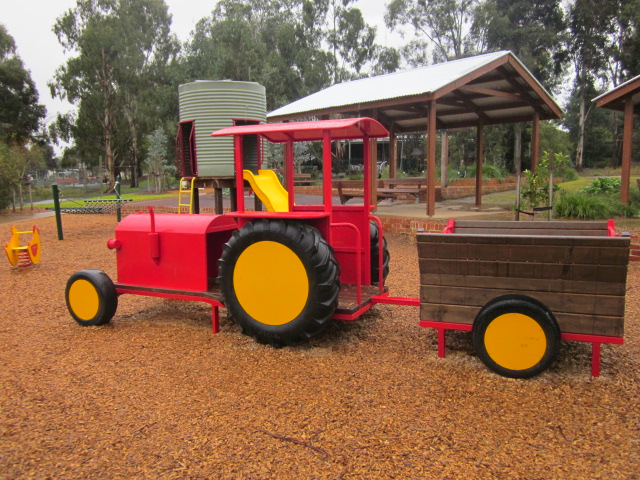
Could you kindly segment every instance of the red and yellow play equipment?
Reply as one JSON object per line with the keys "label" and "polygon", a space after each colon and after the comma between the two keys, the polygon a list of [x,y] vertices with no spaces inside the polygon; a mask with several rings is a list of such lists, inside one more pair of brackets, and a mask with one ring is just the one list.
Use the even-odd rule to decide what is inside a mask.
{"label": "red and yellow play equipment", "polygon": [[[622,322],[629,240],[612,238],[613,223],[600,233],[585,225],[584,240],[576,239],[576,223],[567,226],[566,236],[550,221],[545,236],[527,230],[534,222],[503,226],[501,232],[490,231],[491,221],[473,227],[452,221],[444,234],[418,234],[418,256],[421,272],[421,298],[392,297],[384,283],[389,271],[389,256],[380,219],[371,213],[376,209],[371,189],[375,185],[376,165],[372,158],[377,139],[389,136],[387,128],[372,118],[348,118],[274,124],[255,124],[226,127],[211,134],[216,137],[226,137],[234,146],[233,209],[225,214],[155,214],[153,209],[123,218],[106,246],[116,252],[117,283],[100,270],[80,270],[68,279],[65,295],[69,312],[81,326],[96,326],[108,323],[116,312],[119,295],[130,294],[205,302],[212,306],[212,331],[218,332],[218,309],[224,307],[243,332],[259,342],[278,347],[303,343],[321,333],[333,319],[347,321],[359,319],[377,303],[420,307],[421,326],[438,329],[438,354],[443,357],[445,330],[471,331],[476,353],[490,370],[508,377],[527,378],[545,371],[556,358],[561,339],[591,342],[593,346],[592,374],[598,376],[600,343],[622,343]],[[343,205],[333,199],[332,178],[333,141],[359,140],[363,148],[363,203]],[[315,142],[320,145],[322,169],[322,201],[316,204],[295,203],[294,183],[294,142]],[[271,170],[261,169],[262,142],[284,145],[284,185]],[[245,208],[245,191],[250,188],[266,207]],[[257,165],[250,165],[244,147],[259,144]],[[594,313],[594,294],[605,295]],[[524,228],[520,237],[513,235],[516,228]]]}
{"label": "red and yellow play equipment", "polygon": [[[31,231],[20,231],[14,226],[11,227],[11,238],[9,242],[5,244],[5,251],[8,259],[12,266],[27,267],[33,264],[38,264],[40,260],[41,250],[39,229],[35,225]],[[20,236],[31,234],[31,238],[25,246],[20,246]]]}

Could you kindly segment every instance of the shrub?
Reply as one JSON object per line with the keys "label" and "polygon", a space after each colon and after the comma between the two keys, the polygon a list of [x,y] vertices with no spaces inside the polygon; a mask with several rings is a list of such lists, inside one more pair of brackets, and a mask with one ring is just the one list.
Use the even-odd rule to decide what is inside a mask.
{"label": "shrub", "polygon": [[614,217],[632,217],[638,215],[638,208],[634,205],[627,205],[623,204],[617,199],[610,195],[604,194],[596,194],[585,192],[577,192],[575,193],[565,193],[558,197],[554,206],[554,215],[559,217],[591,220],[602,219],[606,219]]}
{"label": "shrub", "polygon": [[[545,151],[542,156],[536,171],[532,172],[528,170],[524,171],[526,181],[521,189],[521,194],[525,204],[532,208],[540,206],[540,204],[547,205],[549,197],[549,178],[552,154]],[[554,176],[558,176],[559,172],[566,171],[571,168],[569,156],[559,153],[553,156],[554,160],[554,169],[553,167]],[[554,192],[558,191],[559,186],[554,183],[553,188]]]}
{"label": "shrub", "polygon": [[[494,165],[484,163],[482,169],[483,179],[496,178],[503,182],[504,179],[504,174],[502,170]],[[467,168],[466,173],[470,178],[475,178],[476,174],[476,166],[475,164]]]}
{"label": "shrub", "polygon": [[620,192],[621,182],[620,178],[608,177],[598,177],[590,184],[580,190],[580,192],[592,194],[615,194]]}

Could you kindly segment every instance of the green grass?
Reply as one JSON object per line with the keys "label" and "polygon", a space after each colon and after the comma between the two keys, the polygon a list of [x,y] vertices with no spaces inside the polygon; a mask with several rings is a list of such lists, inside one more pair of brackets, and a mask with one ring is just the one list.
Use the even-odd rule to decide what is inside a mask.
{"label": "green grass", "polygon": [[[116,197],[112,195],[102,197],[98,196],[88,198],[84,197],[80,198],[76,198],[73,200],[64,200],[60,202],[60,207],[85,207],[84,200],[112,200]],[[177,195],[173,194],[149,194],[149,195],[133,193],[134,194],[122,194],[122,198],[127,199],[131,199],[134,201],[145,201],[163,198],[174,197]],[[52,202],[37,205],[43,208],[54,207],[53,200]]]}
{"label": "green grass", "polygon": [[560,183],[559,187],[562,192],[570,193],[574,193],[591,184],[594,179],[591,177],[580,177],[578,180]]}

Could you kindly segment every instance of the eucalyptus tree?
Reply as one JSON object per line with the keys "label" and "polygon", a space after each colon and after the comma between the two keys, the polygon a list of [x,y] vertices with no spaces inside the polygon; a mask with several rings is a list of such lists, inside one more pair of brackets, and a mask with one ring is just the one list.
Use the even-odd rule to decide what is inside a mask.
{"label": "eucalyptus tree", "polygon": [[356,0],[325,0],[326,8],[326,24],[325,36],[331,50],[332,62],[333,84],[346,80],[363,76],[365,68],[370,64],[375,63],[376,57],[381,48],[375,44],[376,28],[369,25],[365,22],[361,12],[358,8],[351,6]]}
{"label": "eucalyptus tree", "polygon": [[629,78],[640,74],[640,0],[620,0],[616,3],[619,7],[618,16],[617,15],[618,22],[616,32],[619,43],[619,51],[616,56],[621,61],[621,73],[620,78]]}
{"label": "eucalyptus tree", "polygon": [[[640,0],[603,0],[608,4],[608,8],[613,12],[612,29],[608,38],[609,42],[606,46],[607,53],[607,80],[612,87],[616,87],[628,79],[640,74]],[[622,135],[621,130],[622,124],[620,112],[614,110],[612,125],[613,144],[612,148],[611,167],[617,167],[621,158]]]}
{"label": "eucalyptus tree", "polygon": [[601,79],[606,78],[609,62],[608,58],[610,53],[607,48],[614,29],[615,6],[606,0],[574,0],[569,7],[569,27],[571,35],[566,47],[573,63],[574,77],[573,97],[577,105],[576,148],[575,157],[577,170],[582,171],[584,163],[585,132],[586,120],[592,107],[586,95],[595,91],[595,85]]}
{"label": "eucalyptus tree", "polygon": [[141,142],[143,135],[154,129],[160,118],[164,118],[167,112],[166,105],[162,100],[168,95],[167,90],[176,90],[168,76],[167,65],[172,62],[179,52],[179,44],[175,36],[170,31],[171,19],[164,0],[122,0],[118,12],[118,18],[121,23],[125,43],[134,48],[127,48],[121,54],[118,64],[117,74],[118,82],[122,87],[121,105],[128,127],[129,149],[132,169],[131,187],[137,186],[137,178],[141,171]]}
{"label": "eucalyptus tree", "polygon": [[[35,155],[36,150],[41,151],[35,141],[41,122],[45,115],[45,108],[38,103],[38,93],[29,71],[25,69],[22,61],[17,52],[14,39],[8,32],[5,26],[0,23],[0,209],[6,208],[12,200],[15,191],[22,189],[22,181],[27,169],[35,164],[36,160],[41,160],[45,155]],[[33,152],[29,151],[28,146],[31,142]],[[18,197],[22,202],[22,195]]]}
{"label": "eucalyptus tree", "polygon": [[[551,92],[558,91],[564,79],[564,70],[567,63],[566,40],[566,20],[560,0],[538,0],[534,2],[527,0],[484,0],[476,10],[473,29],[479,42],[486,51],[511,50],[544,87]],[[505,128],[505,138],[514,143],[509,149],[513,154],[513,160],[517,171],[522,162],[522,137],[528,133],[524,125],[517,123]]]}
{"label": "eucalyptus tree", "polygon": [[393,49],[384,49],[375,43],[375,29],[366,24],[359,9],[350,6],[353,0],[221,0],[216,5],[211,15],[199,21],[185,49],[184,61],[186,81],[201,78],[219,78],[260,82],[267,88],[267,108],[271,109],[316,91],[338,81],[370,74],[392,71],[397,68],[398,58]]}
{"label": "eucalyptus tree", "polygon": [[408,63],[415,66],[427,64],[430,56],[434,63],[438,63],[468,56],[478,52],[476,35],[473,26],[476,10],[480,4],[480,0],[393,0],[388,4],[385,16],[385,20],[388,27],[402,32],[408,28],[414,31],[414,39],[407,44],[402,50],[404,56]]}
{"label": "eucalyptus tree", "polygon": [[24,145],[38,131],[41,121],[45,115],[45,108],[38,103],[38,93],[29,71],[25,69],[22,61],[17,52],[14,39],[8,32],[5,26],[0,23],[0,141],[9,144],[15,144]]}
{"label": "eucalyptus tree", "polygon": [[477,14],[477,20],[482,22],[483,43],[489,52],[502,49],[511,50],[549,91],[554,92],[562,84],[564,69],[567,63],[566,38],[567,24],[560,0],[537,0],[533,2],[529,0],[485,0]]}
{"label": "eucalyptus tree", "polygon": [[236,1],[224,0],[218,3],[210,16],[199,21],[190,40],[186,46],[184,60],[187,80],[204,79],[223,79],[258,82],[266,86],[268,108],[272,108],[304,88],[301,74],[307,70],[308,62],[318,57],[313,45],[304,42],[300,35],[302,29],[293,12],[288,9],[280,9],[279,2],[251,0]]}
{"label": "eucalyptus tree", "polygon": [[[170,32],[171,19],[164,0],[77,0],[76,6],[57,19],[54,29],[60,43],[70,56],[66,63],[59,67],[50,86],[52,94],[78,105],[77,117],[60,121],[72,124],[66,131],[72,133],[83,155],[91,157],[103,156],[108,174],[109,189],[114,185],[118,157],[122,163],[129,159],[134,183],[139,167],[140,158],[138,143],[147,128],[146,121],[149,115],[158,116],[160,105],[156,102],[158,90],[168,82],[163,78],[163,69],[178,47],[174,36]],[[95,136],[99,130],[99,142]]]}

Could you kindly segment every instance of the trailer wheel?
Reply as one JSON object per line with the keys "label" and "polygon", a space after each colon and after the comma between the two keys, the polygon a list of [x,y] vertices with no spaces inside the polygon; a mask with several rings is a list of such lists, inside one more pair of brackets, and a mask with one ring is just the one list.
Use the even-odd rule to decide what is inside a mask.
{"label": "trailer wheel", "polygon": [[115,313],[118,305],[118,298],[114,284],[107,274],[100,270],[86,269],[72,274],[67,283],[65,294],[65,298],[68,310],[77,323],[83,326],[99,326],[108,323]]}
{"label": "trailer wheel", "polygon": [[529,298],[512,297],[498,300],[484,308],[479,314],[474,323],[472,336],[475,351],[485,365],[494,372],[507,377],[516,378],[530,378],[546,370],[557,357],[560,343],[560,330],[553,316],[541,305]]}
{"label": "trailer wheel", "polygon": [[[380,242],[379,227],[375,222],[371,221],[370,226],[371,274],[371,280],[372,284],[378,284],[379,278],[379,248]],[[383,284],[389,273],[390,254],[387,248],[387,242],[383,235],[382,237],[383,247]]]}
{"label": "trailer wheel", "polygon": [[248,223],[235,233],[225,245],[219,264],[219,281],[224,302],[232,318],[241,326],[243,333],[252,336],[259,342],[277,347],[302,343],[321,332],[328,324],[338,304],[339,284],[339,268],[330,246],[322,237],[319,231],[309,225],[279,220],[260,219]]}

